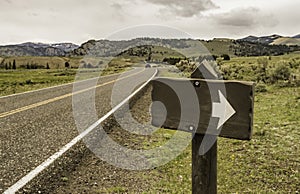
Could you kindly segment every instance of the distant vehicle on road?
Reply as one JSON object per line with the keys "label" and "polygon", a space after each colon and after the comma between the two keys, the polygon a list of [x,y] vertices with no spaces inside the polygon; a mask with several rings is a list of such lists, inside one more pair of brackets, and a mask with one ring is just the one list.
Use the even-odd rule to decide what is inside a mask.
{"label": "distant vehicle on road", "polygon": [[147,63],[145,66],[145,68],[151,68],[151,65]]}

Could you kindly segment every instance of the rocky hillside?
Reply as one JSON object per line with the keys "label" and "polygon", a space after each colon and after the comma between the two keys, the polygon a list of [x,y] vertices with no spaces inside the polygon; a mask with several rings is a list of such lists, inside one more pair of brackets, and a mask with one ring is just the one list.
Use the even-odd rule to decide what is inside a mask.
{"label": "rocky hillside", "polygon": [[134,47],[146,45],[158,46],[162,46],[180,49],[189,48],[190,46],[185,40],[173,39],[169,39],[147,38],[135,38],[137,39],[127,40],[118,41],[102,40],[91,40],[85,43],[84,43],[78,48],[69,53],[70,56],[77,56],[90,55],[104,57],[112,56],[116,56],[128,49]]}

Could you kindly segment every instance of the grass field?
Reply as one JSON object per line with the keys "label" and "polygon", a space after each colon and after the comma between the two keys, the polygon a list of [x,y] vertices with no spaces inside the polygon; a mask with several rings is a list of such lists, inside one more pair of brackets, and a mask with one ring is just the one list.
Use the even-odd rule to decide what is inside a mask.
{"label": "grass field", "polygon": [[[22,69],[18,69],[16,70],[0,70],[0,96],[3,96],[22,92],[39,89],[72,82],[75,80],[76,73],[78,72],[77,69],[56,69],[52,70],[44,69],[36,69],[32,70]],[[115,68],[110,67],[103,69],[80,69],[80,79],[87,79],[97,77],[101,74],[101,76],[117,73],[119,73],[126,70],[126,68]]]}
{"label": "grass field", "polygon": [[262,57],[234,57],[229,61],[219,60],[218,58],[218,63],[220,67],[221,71],[226,72],[227,74],[227,78],[232,79],[242,80],[249,81],[255,81],[256,83],[258,77],[266,76],[266,78],[270,77],[274,70],[279,66],[285,66],[290,69],[291,74],[295,75],[296,79],[300,80],[300,54],[289,54],[287,55],[278,56]]}
{"label": "grass field", "polygon": [[[125,70],[125,68],[113,67],[108,67],[108,64],[112,58],[106,57],[107,58],[93,57],[37,57],[25,56],[23,57],[4,57],[0,58],[0,96],[3,96],[32,90],[68,83],[74,81],[78,66],[81,70],[81,79],[86,79],[98,76],[99,74],[104,75],[121,72]],[[15,60],[16,69],[11,68]],[[66,62],[68,62],[69,67],[66,67]]]}
{"label": "grass field", "polygon": [[[300,187],[300,125],[300,86],[281,85],[284,82],[290,81],[283,81],[273,84],[265,83],[266,91],[255,93],[254,128],[252,140],[248,141],[242,141],[223,138],[219,138],[218,143],[218,193],[300,193]],[[171,162],[152,171],[152,175],[146,178],[159,177],[154,183],[155,187],[149,190],[150,193],[191,193],[191,146],[189,146],[181,155]],[[237,76],[233,78],[244,80],[252,80],[255,74],[252,70],[251,66],[260,66],[259,59],[263,59],[266,57],[252,57],[235,58],[230,61],[223,61],[221,67],[231,69],[238,70]],[[269,73],[273,71],[281,61],[287,61],[288,66],[290,61],[299,61],[299,55],[286,55],[284,56],[268,58],[267,64]],[[169,140],[175,132],[168,130],[159,130],[155,135],[160,145]],[[299,77],[299,67],[291,68],[291,72]],[[158,146],[156,143],[150,146]],[[171,76],[170,72],[165,75]]]}
{"label": "grass field", "polygon": [[99,67],[100,65],[107,64],[111,59],[111,57],[87,57],[89,56],[81,57],[83,56],[75,57],[48,57],[40,56],[42,57],[33,56],[35,57],[29,56],[19,56],[17,57],[0,57],[0,68],[5,69],[5,65],[9,66],[9,64],[12,65],[13,61],[15,61],[17,69],[21,68],[22,69],[34,69],[33,65],[34,66],[37,66],[38,69],[46,69],[48,65],[50,69],[64,69],[65,67],[65,63],[68,62],[70,66],[69,68],[77,68],[84,63],[89,64],[95,67]]}
{"label": "grass field", "polygon": [[61,84],[71,82],[74,80],[74,76],[76,72],[72,70],[2,70],[0,73],[0,95],[2,96],[17,93],[38,89],[42,88]]}
{"label": "grass field", "polygon": [[[299,128],[300,124],[300,88],[272,88],[266,93],[260,93],[256,95],[255,106],[254,131],[252,141],[241,141],[223,138],[219,138],[218,145],[218,193],[295,193],[299,192],[300,186],[300,176],[299,172],[300,166],[299,146],[300,138],[300,132]],[[158,192],[177,193],[191,193],[191,146],[189,146],[181,155],[167,165],[158,168],[152,171],[152,175],[160,178],[155,185],[150,191],[154,193]],[[172,137],[173,131],[163,130],[155,134],[161,143]]]}

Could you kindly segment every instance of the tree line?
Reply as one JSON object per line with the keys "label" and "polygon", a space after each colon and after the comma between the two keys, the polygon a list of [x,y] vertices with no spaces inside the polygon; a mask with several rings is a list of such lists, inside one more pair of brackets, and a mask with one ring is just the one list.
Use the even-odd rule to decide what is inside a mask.
{"label": "tree line", "polygon": [[4,60],[3,60],[0,65],[1,68],[5,68],[6,70],[11,69],[15,70],[16,68],[17,70],[16,62],[14,59],[13,62],[10,62],[4,63]]}
{"label": "tree line", "polygon": [[[52,69],[50,68],[56,69],[63,68],[63,67],[68,69],[69,68],[73,68],[73,67],[69,61],[66,61],[62,64],[54,64],[50,65],[47,61],[46,65],[39,64],[35,62],[28,62],[24,64],[18,65],[15,59],[11,61],[10,61],[3,59],[0,62],[0,69],[12,70],[16,70],[17,68],[24,69]],[[94,65],[90,63],[85,61],[81,61],[80,64],[81,64],[81,68],[96,68],[100,67],[104,63],[103,61],[99,61],[97,65]]]}

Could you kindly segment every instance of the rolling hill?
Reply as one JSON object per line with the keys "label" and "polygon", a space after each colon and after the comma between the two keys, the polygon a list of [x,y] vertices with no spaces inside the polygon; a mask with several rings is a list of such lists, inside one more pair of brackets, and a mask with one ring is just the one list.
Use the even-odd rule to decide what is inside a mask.
{"label": "rolling hill", "polygon": [[300,34],[292,37],[285,37],[280,35],[274,34],[274,35],[258,37],[254,36],[249,36],[238,40],[240,41],[244,41],[248,42],[265,44],[274,45],[282,45],[293,46],[295,45],[300,46]]}
{"label": "rolling hill", "polygon": [[236,40],[223,38],[216,38],[212,40],[179,39],[142,38],[138,38],[129,40],[120,40],[116,41],[108,40],[90,40],[78,46],[71,43],[60,43],[54,44],[34,43],[30,42],[14,45],[10,45],[0,46],[0,57],[21,56],[44,56],[49,57],[53,56],[70,57],[83,56],[110,57],[114,57],[127,50],[133,47],[143,46],[146,45],[167,47],[180,53],[187,57],[197,57],[200,55],[213,55],[220,56],[224,54],[227,54],[231,56],[246,56],[279,55],[296,51],[300,51],[300,39],[295,36],[297,38],[285,37],[278,35],[273,35],[269,36],[265,36],[261,37],[249,36],[245,38]]}
{"label": "rolling hill", "polygon": [[299,38],[283,37],[281,38],[279,38],[273,41],[271,44],[276,45],[287,45],[289,46],[296,45],[300,46],[300,38]]}
{"label": "rolling hill", "polygon": [[[176,39],[169,39],[147,38],[138,38],[136,39],[119,41],[99,40],[91,40],[83,44],[78,48],[69,53],[68,56],[82,56],[89,55],[93,56],[102,57],[116,56],[121,53],[125,50],[129,49],[133,46],[151,45],[168,47],[188,57],[197,57],[200,55],[215,55],[220,56],[226,54],[233,56],[260,56],[279,55],[300,50],[300,46],[275,45],[246,40],[220,39],[216,39],[205,41],[206,40],[183,39],[180,40]],[[276,40],[275,36],[269,39],[265,37],[265,43],[268,39],[269,42]]]}

